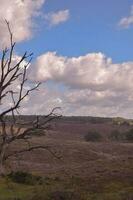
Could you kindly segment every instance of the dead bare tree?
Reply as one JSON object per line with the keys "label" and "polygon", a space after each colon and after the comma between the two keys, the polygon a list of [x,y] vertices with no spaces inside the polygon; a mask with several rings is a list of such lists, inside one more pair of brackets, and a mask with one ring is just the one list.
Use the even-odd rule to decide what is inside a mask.
{"label": "dead bare tree", "polygon": [[[10,48],[5,48],[2,52],[0,67],[0,124],[0,174],[5,173],[5,163],[7,159],[11,157],[27,151],[32,151],[38,149],[43,149],[47,150],[56,157],[56,155],[48,146],[38,145],[31,145],[30,141],[33,131],[39,131],[47,129],[50,121],[60,116],[54,113],[57,108],[55,108],[47,115],[43,116],[43,121],[41,117],[37,116],[35,120],[31,122],[26,125],[18,123],[17,121],[18,117],[17,117],[20,106],[24,99],[33,91],[38,89],[40,82],[31,88],[27,90],[25,89],[25,85],[27,82],[27,70],[31,62],[32,58],[32,53],[28,54],[26,51],[15,64],[13,61],[14,53],[14,49],[16,44],[13,39],[13,34],[10,27],[9,22],[5,21],[7,26],[10,38]],[[27,144],[26,148],[16,151],[8,152],[8,149],[13,142],[18,142],[23,140]],[[14,83],[19,80],[20,86],[16,91],[14,87]],[[7,98],[10,106],[5,105]],[[10,124],[9,121],[9,114],[11,119]],[[3,104],[5,107],[3,108]]]}

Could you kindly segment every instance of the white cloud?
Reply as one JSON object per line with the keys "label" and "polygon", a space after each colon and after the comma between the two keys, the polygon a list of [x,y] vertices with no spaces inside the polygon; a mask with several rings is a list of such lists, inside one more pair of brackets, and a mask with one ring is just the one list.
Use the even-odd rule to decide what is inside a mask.
{"label": "white cloud", "polygon": [[24,0],[26,1],[18,0],[12,0],[14,1],[8,0],[1,0],[0,2],[2,6],[0,6],[0,39],[1,37],[0,43],[0,47],[8,44],[7,38],[9,38],[7,29],[6,25],[4,21],[5,19],[9,21],[10,23],[11,28],[14,35],[14,40],[17,42],[24,41],[22,40],[29,39],[32,35],[32,29],[34,25],[33,19],[37,14],[42,5],[45,3],[45,0],[35,0],[37,1],[29,0]]}
{"label": "white cloud", "polygon": [[130,62],[118,64],[114,64],[111,59],[106,57],[103,53],[93,53],[78,57],[66,58],[68,57],[59,56],[54,52],[49,52],[45,54],[38,57],[36,61],[31,68],[32,70],[31,76],[36,80],[40,81],[44,81],[51,80],[56,82],[61,83],[71,88],[82,89],[91,89],[95,91],[104,91],[109,88],[113,91],[114,90],[122,91],[133,87],[133,62]]}
{"label": "white cloud", "polygon": [[[43,82],[40,87],[38,91],[35,91],[22,103],[20,111],[21,114],[44,114],[49,113],[52,108],[58,106],[62,108],[62,114],[67,115],[82,115],[105,116],[114,116],[133,117],[132,109],[133,105],[133,62],[121,63],[117,64],[113,63],[111,59],[106,57],[103,53],[93,53],[82,56],[69,58],[61,56],[59,56],[54,52],[49,52],[38,57],[36,61],[32,64],[30,66],[28,70],[28,75],[30,80],[25,86],[24,90],[29,89],[37,81]],[[17,81],[11,86],[17,91],[20,87],[20,83],[21,82]],[[5,109],[5,107],[10,106],[12,102],[11,102],[6,97],[5,102],[6,102],[1,109]],[[20,58],[16,55],[14,58],[14,62]]]}
{"label": "white cloud", "polygon": [[55,26],[61,23],[65,22],[69,19],[70,15],[70,13],[68,9],[66,10],[61,10],[57,12],[53,12],[49,13],[44,17],[47,22],[48,22],[50,26]]}
{"label": "white cloud", "polygon": [[[30,80],[34,82],[39,81],[44,82],[38,91],[32,93],[23,103],[21,108],[22,114],[46,114],[54,107],[59,106],[63,109],[63,114],[68,115],[85,115],[108,116],[116,116],[133,117],[132,109],[133,105],[133,62],[115,63],[112,60],[101,53],[92,53],[77,57],[66,57],[57,55],[56,52],[48,52],[38,57],[28,70]],[[45,3],[45,0],[35,0],[37,1],[29,0],[16,0],[12,1],[6,0],[1,0],[0,15],[0,46],[7,44],[8,33],[6,25],[3,21],[5,18],[9,21],[14,34],[14,39],[18,42],[22,41],[31,37],[34,24],[33,18],[38,15],[42,5]],[[56,13],[50,13],[45,17],[51,26],[55,26],[68,20],[70,16],[69,10],[63,10]],[[130,16],[126,18],[121,19],[119,26],[126,27],[133,23],[133,7]],[[21,85],[18,79],[12,86],[17,91]],[[11,105],[8,98],[5,98],[5,103],[1,109]],[[32,83],[30,82],[23,88],[25,90],[31,87]],[[14,56],[14,62],[20,58],[18,56]]]}
{"label": "white cloud", "polygon": [[52,108],[58,106],[62,107],[62,114],[67,115],[82,115],[103,116],[118,116],[129,117],[127,118],[133,117],[132,109],[133,105],[133,95],[129,91],[122,93],[124,92],[112,92],[108,89],[107,91],[99,92],[87,89],[78,89],[80,90],[65,88],[62,92],[59,85],[54,83],[52,87],[53,88],[49,88],[48,84],[44,83],[46,84],[42,84],[39,90],[31,94],[29,100],[25,102],[23,102],[22,107],[22,114],[44,114],[49,113]]}
{"label": "white cloud", "polygon": [[119,22],[119,26],[123,28],[129,28],[129,26],[133,24],[133,4],[131,7],[131,11],[129,16],[125,17],[122,18]]}
{"label": "white cloud", "polygon": [[[68,115],[82,115],[105,116],[114,116],[133,117],[132,111],[133,103],[133,62],[119,63],[113,63],[111,59],[106,57],[103,53],[93,53],[82,56],[69,58],[61,56],[59,56],[54,52],[49,52],[37,58],[36,62],[30,67],[29,76],[32,81],[44,81],[47,88],[43,87],[40,92],[38,90],[38,95],[31,99],[31,105],[34,105],[35,100],[37,102],[33,109],[42,114],[49,110],[55,106],[62,106],[63,114]],[[49,82],[49,81],[51,81],[51,85],[49,89]],[[40,105],[39,107],[36,105]]]}

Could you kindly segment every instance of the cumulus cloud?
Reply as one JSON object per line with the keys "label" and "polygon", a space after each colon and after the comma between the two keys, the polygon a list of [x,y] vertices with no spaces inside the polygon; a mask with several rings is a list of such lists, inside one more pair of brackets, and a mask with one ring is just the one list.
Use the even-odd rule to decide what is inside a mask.
{"label": "cumulus cloud", "polygon": [[50,26],[55,26],[61,23],[65,22],[69,19],[70,15],[70,13],[68,9],[66,10],[61,10],[57,12],[53,12],[49,13],[48,14],[44,16],[45,20],[49,23]]}
{"label": "cumulus cloud", "polygon": [[[25,85],[24,92],[35,84],[39,81],[43,82],[42,83],[38,91],[35,91],[29,95],[22,104],[20,110],[20,114],[44,114],[49,113],[52,108],[58,106],[62,108],[62,114],[67,115],[82,115],[105,116],[114,116],[133,117],[132,109],[133,105],[133,62],[119,63],[113,63],[111,59],[106,57],[103,53],[93,53],[82,56],[76,57],[67,57],[59,56],[54,52],[48,52],[38,57],[34,63],[29,66],[28,71],[28,76],[29,82]],[[11,86],[17,92],[20,86],[20,81],[18,80]],[[1,109],[5,109],[5,105],[7,107],[11,106],[12,102],[11,103],[7,97],[4,102],[6,102]],[[13,61],[14,63],[19,60],[19,56],[14,56]],[[23,69],[23,67],[24,63],[21,65]]]}
{"label": "cumulus cloud", "polygon": [[22,40],[29,39],[32,35],[32,29],[34,24],[33,19],[38,14],[39,10],[41,7],[45,2],[45,0],[36,0],[38,1],[28,0],[25,1],[21,0],[12,0],[14,1],[6,0],[1,0],[0,13],[0,39],[1,37],[0,43],[0,47],[4,45],[8,45],[7,37],[8,38],[9,38],[7,29],[6,25],[4,21],[5,19],[10,22],[10,24],[12,31],[14,35],[14,40],[17,42],[24,41]]}
{"label": "cumulus cloud", "polygon": [[21,108],[22,114],[45,114],[49,113],[52,108],[58,106],[62,108],[62,114],[67,115],[76,115],[81,116],[79,115],[85,116],[89,115],[96,116],[118,116],[129,117],[127,118],[133,117],[132,111],[133,103],[133,97],[132,93],[129,93],[129,91],[122,93],[124,92],[112,92],[108,89],[107,91],[99,92],[87,89],[82,89],[78,90],[66,88],[62,91],[60,87],[61,86],[54,83],[50,89],[49,85],[45,83],[46,84],[42,84],[39,90],[31,94],[28,100],[24,102]]}
{"label": "cumulus cloud", "polygon": [[[82,56],[69,58],[57,55],[56,52],[48,52],[40,56],[37,59],[31,66],[29,70],[29,78],[33,81],[40,81],[45,83],[42,85],[49,84],[52,85],[52,89],[47,86],[47,92],[42,95],[44,90],[46,89],[42,88],[42,92],[38,93],[40,100],[39,100],[40,109],[36,106],[36,111],[38,110],[41,114],[51,107],[56,105],[61,106],[63,110],[65,115],[82,115],[105,116],[114,116],[133,117],[132,111],[133,103],[133,62],[117,63],[113,63],[111,59],[106,57],[103,53],[93,53]],[[38,101],[38,97],[33,97],[34,101]],[[44,104],[40,102],[44,100]],[[32,105],[32,98],[31,103]]]}
{"label": "cumulus cloud", "polygon": [[[48,52],[38,57],[33,64],[31,64],[28,70],[28,78],[31,80],[25,85],[24,92],[37,82],[41,80],[42,84],[39,90],[33,93],[25,99],[20,110],[22,114],[45,114],[50,112],[53,107],[60,106],[64,115],[82,115],[105,116],[114,116],[133,117],[132,109],[133,105],[133,62],[117,63],[113,63],[112,59],[107,57],[102,53],[92,53],[77,57],[66,57],[58,55],[56,52]],[[27,1],[17,0],[12,1],[6,0],[1,0],[0,15],[0,46],[7,44],[8,33],[7,28],[4,22],[5,17],[9,21],[13,32],[15,41],[19,42],[29,38],[32,36],[32,29],[34,25],[33,17],[40,15],[38,14],[42,6],[45,2],[45,0],[25,0]],[[64,10],[54,13],[50,13],[44,18],[49,22],[50,26],[55,26],[68,20],[70,16],[69,10]],[[120,26],[127,27],[133,23],[132,17],[133,15],[133,7],[130,16],[120,20]],[[17,92],[20,86],[20,79],[10,86]],[[7,97],[1,109],[3,109],[12,105],[12,104]],[[14,64],[20,57],[16,55],[12,59]],[[22,68],[25,63],[24,61]]]}
{"label": "cumulus cloud", "polygon": [[129,16],[125,17],[122,18],[119,22],[119,26],[123,28],[129,28],[129,26],[133,24],[133,4],[131,7],[131,11]]}
{"label": "cumulus cloud", "polygon": [[114,64],[111,59],[106,57],[103,53],[92,53],[82,56],[69,58],[57,55],[56,52],[49,52],[45,54],[38,57],[36,61],[32,66],[31,77],[34,77],[34,79],[40,81],[44,81],[51,80],[56,82],[61,83],[71,88],[84,89],[91,89],[95,91],[104,91],[110,88],[110,90],[118,90],[122,91],[133,87],[133,62],[130,62],[118,64]]}

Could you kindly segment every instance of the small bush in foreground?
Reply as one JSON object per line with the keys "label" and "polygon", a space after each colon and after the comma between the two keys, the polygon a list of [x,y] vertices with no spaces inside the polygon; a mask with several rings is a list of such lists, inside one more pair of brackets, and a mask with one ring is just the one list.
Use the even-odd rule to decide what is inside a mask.
{"label": "small bush in foreground", "polygon": [[85,134],[85,140],[88,141],[94,142],[99,141],[103,138],[102,137],[101,134],[95,131],[90,131],[92,132],[88,132],[86,136]]}
{"label": "small bush in foreground", "polygon": [[34,185],[35,184],[42,184],[43,180],[42,177],[33,175],[29,173],[21,171],[16,171],[18,172],[10,172],[12,173],[8,174],[8,178],[9,178],[14,182],[22,184]]}

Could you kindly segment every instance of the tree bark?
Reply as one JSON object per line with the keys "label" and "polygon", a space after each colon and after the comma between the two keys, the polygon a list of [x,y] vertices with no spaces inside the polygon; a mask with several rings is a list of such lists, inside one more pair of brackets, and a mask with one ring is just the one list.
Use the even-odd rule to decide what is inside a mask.
{"label": "tree bark", "polygon": [[0,176],[5,175],[6,171],[5,167],[3,162],[0,162]]}
{"label": "tree bark", "polygon": [[6,171],[5,164],[5,155],[6,149],[6,145],[2,145],[4,146],[1,146],[0,153],[0,176],[3,175],[5,175]]}

